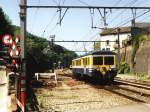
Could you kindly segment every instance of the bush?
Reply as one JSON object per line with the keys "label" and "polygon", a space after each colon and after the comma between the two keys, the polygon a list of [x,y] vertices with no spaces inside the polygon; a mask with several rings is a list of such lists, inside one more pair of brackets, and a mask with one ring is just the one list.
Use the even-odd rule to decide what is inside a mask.
{"label": "bush", "polygon": [[125,74],[125,73],[129,73],[130,71],[130,66],[128,65],[129,64],[124,62],[120,64],[120,67],[118,73]]}

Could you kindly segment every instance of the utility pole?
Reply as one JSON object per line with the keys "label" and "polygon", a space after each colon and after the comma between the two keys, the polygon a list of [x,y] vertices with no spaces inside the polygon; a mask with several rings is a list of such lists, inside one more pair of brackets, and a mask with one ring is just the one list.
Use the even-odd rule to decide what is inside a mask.
{"label": "utility pole", "polygon": [[93,46],[95,52],[96,48],[96,43],[94,41],[94,48]]}
{"label": "utility pole", "polygon": [[[50,43],[49,47],[50,45],[50,49],[53,53],[54,47],[54,45],[55,35],[50,35]],[[56,66],[56,60],[54,56],[54,61],[52,67],[52,72],[54,73]]]}
{"label": "utility pole", "polygon": [[21,41],[20,39],[21,43],[20,41],[21,47],[21,86],[20,84],[21,88],[20,98],[22,106],[21,110],[24,112],[25,112],[26,96],[26,11],[27,13],[25,5],[26,6],[27,4],[27,0],[20,0],[20,21],[21,31],[20,29],[21,33],[20,31],[21,37]]}
{"label": "utility pole", "polygon": [[118,70],[120,67],[120,59],[121,61],[120,54],[120,30],[122,29],[118,28],[117,29],[117,36],[118,40],[117,38],[118,42],[118,61],[117,66],[118,64]]}
{"label": "utility pole", "polygon": [[[132,41],[132,45],[134,45],[134,39],[136,38],[136,34],[137,30],[136,32],[137,28],[135,28],[135,18],[133,18],[131,22],[132,26],[131,27],[131,33]],[[135,62],[134,58],[135,60],[134,55],[134,49],[132,47],[132,54],[131,61],[131,65],[130,69],[131,67],[130,72],[134,72],[134,60]]]}
{"label": "utility pole", "polygon": [[55,35],[50,35],[51,42],[50,40],[50,47],[52,51],[54,46]]}

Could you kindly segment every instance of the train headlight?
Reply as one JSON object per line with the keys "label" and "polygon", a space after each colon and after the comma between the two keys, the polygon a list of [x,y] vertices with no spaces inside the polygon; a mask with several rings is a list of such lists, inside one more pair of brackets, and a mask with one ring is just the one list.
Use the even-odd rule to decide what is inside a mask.
{"label": "train headlight", "polygon": [[112,69],[116,68],[116,66],[114,65],[112,65],[111,68]]}

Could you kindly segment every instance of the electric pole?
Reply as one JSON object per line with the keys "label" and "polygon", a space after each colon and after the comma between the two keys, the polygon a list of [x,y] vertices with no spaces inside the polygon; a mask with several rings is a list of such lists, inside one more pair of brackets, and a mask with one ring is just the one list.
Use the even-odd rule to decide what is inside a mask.
{"label": "electric pole", "polygon": [[50,44],[51,45],[49,45],[51,50],[53,51],[54,45],[55,35],[50,35],[50,40],[51,38]]}
{"label": "electric pole", "polygon": [[118,62],[117,66],[118,64],[118,70],[120,67],[120,59],[121,61],[120,56],[120,30],[122,29],[118,28],[117,29],[117,36],[118,40],[117,38],[118,42]]}
{"label": "electric pole", "polygon": [[20,24],[21,28],[20,32],[21,36],[20,44],[21,46],[21,78],[20,76],[21,80],[21,84],[20,87],[21,85],[20,99],[22,106],[21,110],[24,112],[25,112],[26,92],[26,11],[27,13],[25,5],[26,6],[27,4],[27,0],[20,0]]}

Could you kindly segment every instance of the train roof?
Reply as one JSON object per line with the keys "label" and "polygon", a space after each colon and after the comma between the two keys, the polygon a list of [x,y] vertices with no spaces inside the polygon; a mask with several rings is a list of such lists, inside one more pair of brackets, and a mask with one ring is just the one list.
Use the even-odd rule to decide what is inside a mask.
{"label": "train roof", "polygon": [[103,51],[94,51],[87,54],[84,56],[89,55],[115,55],[116,53],[112,51],[107,51],[101,50]]}
{"label": "train roof", "polygon": [[112,51],[107,51],[101,50],[103,51],[96,51],[90,52],[86,54],[80,56],[76,58],[74,59],[76,59],[90,55],[115,55],[116,53]]}

